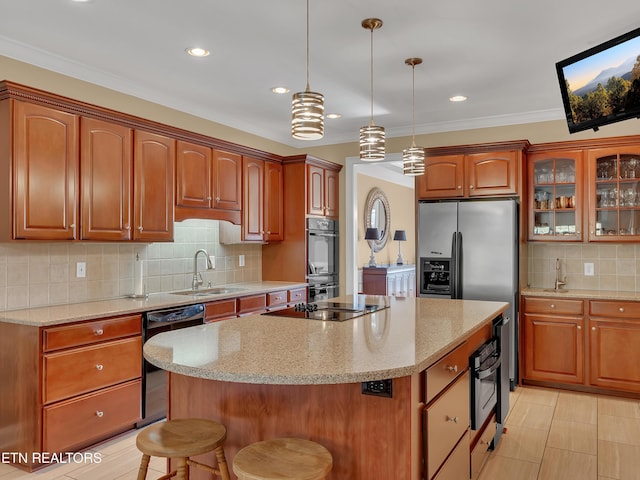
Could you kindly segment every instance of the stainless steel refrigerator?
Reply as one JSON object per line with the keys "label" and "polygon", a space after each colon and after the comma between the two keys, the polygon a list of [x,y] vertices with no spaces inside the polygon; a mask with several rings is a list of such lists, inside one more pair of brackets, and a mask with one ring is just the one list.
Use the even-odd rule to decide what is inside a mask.
{"label": "stainless steel refrigerator", "polygon": [[508,392],[517,386],[518,331],[517,326],[518,272],[519,204],[513,199],[499,200],[485,200],[426,202],[419,202],[417,254],[420,268],[417,287],[421,296],[444,297],[508,302],[510,306],[505,315],[505,324],[502,328],[503,342],[509,344],[502,347],[502,365],[508,365],[508,369],[502,367],[501,378],[502,417],[508,412]]}

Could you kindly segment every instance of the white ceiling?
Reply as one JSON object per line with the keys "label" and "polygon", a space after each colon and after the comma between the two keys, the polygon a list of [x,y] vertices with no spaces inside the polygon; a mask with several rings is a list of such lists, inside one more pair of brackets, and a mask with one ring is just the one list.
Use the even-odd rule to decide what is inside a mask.
{"label": "white ceiling", "polygon": [[[325,121],[325,137],[312,145],[357,141],[358,129],[370,120],[370,31],[360,27],[363,18],[380,17],[385,25],[374,33],[374,120],[392,137],[411,134],[411,68],[403,63],[407,57],[422,57],[425,63],[416,67],[416,134],[564,118],[554,63],[640,26],[640,2],[636,0],[535,0],[310,0],[310,89],[325,94],[325,113],[340,112],[342,119]],[[167,106],[299,148],[311,144],[290,138],[290,94],[306,89],[306,2],[302,0],[97,0],[79,4],[68,0],[0,0],[0,54]],[[189,46],[201,46],[212,51],[208,58],[191,58],[183,52]],[[280,97],[270,93],[271,86],[287,85],[292,93]],[[468,102],[453,104],[447,99],[456,93],[468,96]]]}

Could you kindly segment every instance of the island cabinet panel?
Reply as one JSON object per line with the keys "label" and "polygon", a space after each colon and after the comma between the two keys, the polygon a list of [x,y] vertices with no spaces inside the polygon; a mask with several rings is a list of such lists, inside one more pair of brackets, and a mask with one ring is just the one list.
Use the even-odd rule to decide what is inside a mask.
{"label": "island cabinet panel", "polygon": [[173,241],[174,201],[175,151],[175,140],[165,136],[137,130],[134,135],[134,220],[135,228],[133,238],[139,241]]}
{"label": "island cabinet panel", "polygon": [[470,446],[469,441],[469,433],[466,433],[459,442],[445,463],[442,468],[434,478],[434,480],[464,480],[469,478],[470,464],[469,450]]}
{"label": "island cabinet panel", "polygon": [[[323,385],[268,385],[219,382],[170,373],[170,418],[193,417],[211,418],[227,426],[227,437],[224,448],[229,465],[239,449],[251,443],[269,438],[288,436],[304,438],[323,444],[333,455],[333,468],[327,480],[376,480],[399,479],[418,480],[419,476],[412,468],[411,439],[411,377],[393,378],[393,398],[362,395],[360,383]],[[211,477],[205,472],[194,470],[190,478],[194,480],[207,480]],[[215,464],[213,453],[196,457]]]}
{"label": "island cabinet panel", "polygon": [[133,132],[131,128],[100,120],[82,117],[80,125],[80,164],[81,182],[80,223],[82,240],[132,240],[131,224],[132,204],[132,140]]}
{"label": "island cabinet panel", "polygon": [[462,344],[455,349],[425,371],[425,385],[426,391],[425,395],[427,403],[434,399],[437,395],[467,369],[469,360],[469,355],[466,344]]}
{"label": "island cabinet panel", "polygon": [[76,238],[78,186],[79,182],[78,147],[79,117],[75,115],[50,108],[25,102],[15,101],[13,120],[13,202],[13,238],[32,240],[71,240]]}
{"label": "island cabinet panel", "polygon": [[265,294],[257,294],[238,298],[238,304],[237,311],[239,316],[247,315],[265,311],[267,306],[267,300]]}

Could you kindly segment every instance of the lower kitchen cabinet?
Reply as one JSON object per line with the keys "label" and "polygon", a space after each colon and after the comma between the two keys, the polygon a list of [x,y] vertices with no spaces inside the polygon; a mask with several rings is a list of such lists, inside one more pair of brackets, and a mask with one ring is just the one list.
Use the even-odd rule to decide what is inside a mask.
{"label": "lower kitchen cabinet", "polygon": [[27,461],[20,465],[32,471],[42,466],[31,454],[35,452],[60,452],[83,448],[133,427],[141,415],[142,337],[142,315],[136,314],[49,327],[40,327],[0,323],[0,383],[11,395],[3,394],[0,406],[0,451],[24,452]]}
{"label": "lower kitchen cabinet", "polygon": [[237,317],[237,302],[235,297],[230,299],[227,299],[209,302],[205,304],[205,323],[209,323],[228,319]]}
{"label": "lower kitchen cabinet", "polygon": [[[559,386],[568,385],[594,391],[640,392],[640,352],[637,347],[640,343],[640,302],[604,300],[568,299],[524,297],[524,368],[523,383],[546,382]],[[584,316],[585,306],[589,309]]]}

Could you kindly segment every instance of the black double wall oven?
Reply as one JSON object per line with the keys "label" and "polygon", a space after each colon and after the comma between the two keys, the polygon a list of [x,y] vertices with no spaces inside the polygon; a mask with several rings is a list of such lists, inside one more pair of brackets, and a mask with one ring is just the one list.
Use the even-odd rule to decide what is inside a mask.
{"label": "black double wall oven", "polygon": [[309,288],[308,302],[311,303],[332,298],[338,295],[339,236],[338,231],[338,221],[324,218],[308,218],[306,231],[307,239],[307,259],[308,263],[307,280]]}

